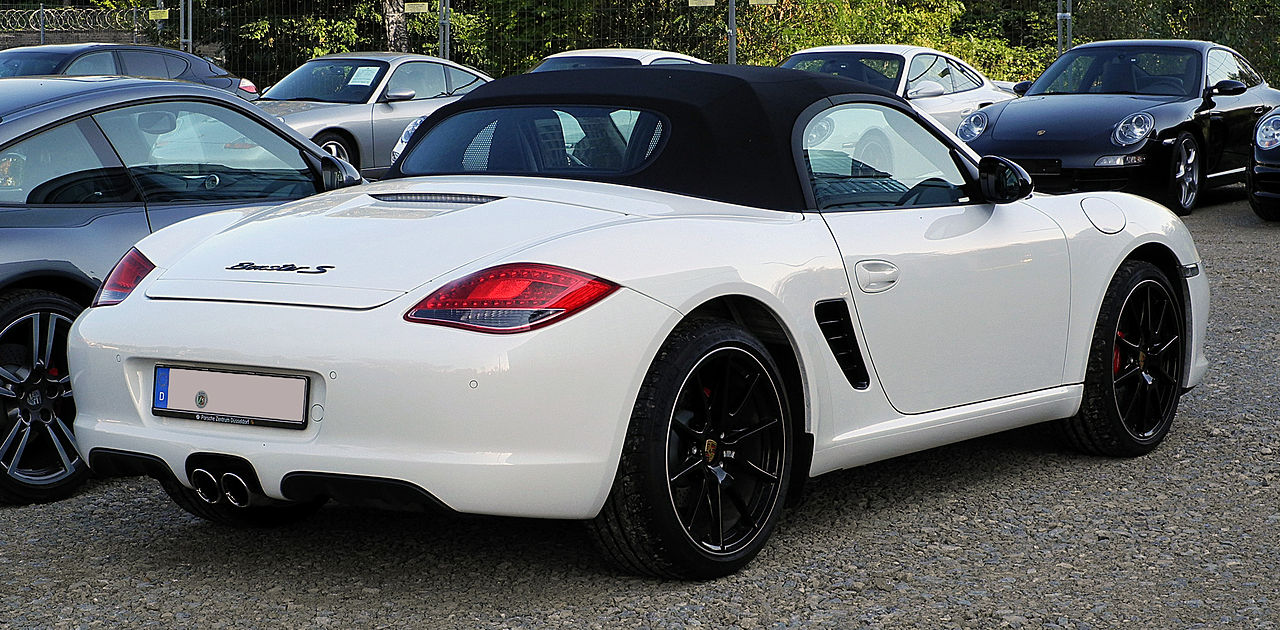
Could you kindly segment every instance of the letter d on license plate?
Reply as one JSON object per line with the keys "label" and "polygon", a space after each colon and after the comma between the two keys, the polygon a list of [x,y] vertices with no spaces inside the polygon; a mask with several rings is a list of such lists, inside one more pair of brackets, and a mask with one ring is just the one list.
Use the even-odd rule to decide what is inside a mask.
{"label": "letter d on license plate", "polygon": [[152,413],[156,415],[220,423],[293,428],[305,428],[309,388],[309,382],[306,377],[156,365],[155,372]]}

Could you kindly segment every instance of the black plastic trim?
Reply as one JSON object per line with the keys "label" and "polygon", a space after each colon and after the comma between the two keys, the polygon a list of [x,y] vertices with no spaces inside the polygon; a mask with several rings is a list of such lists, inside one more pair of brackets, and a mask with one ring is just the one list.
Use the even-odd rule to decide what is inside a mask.
{"label": "black plastic trim", "polygon": [[418,485],[403,480],[333,473],[300,471],[287,473],[281,481],[281,494],[291,501],[309,501],[323,497],[345,504],[397,510],[454,512],[448,506]]}
{"label": "black plastic trim", "polygon": [[817,302],[814,308],[815,318],[837,361],[849,382],[856,389],[866,389],[870,386],[869,374],[859,346],[847,303],[842,298]]}

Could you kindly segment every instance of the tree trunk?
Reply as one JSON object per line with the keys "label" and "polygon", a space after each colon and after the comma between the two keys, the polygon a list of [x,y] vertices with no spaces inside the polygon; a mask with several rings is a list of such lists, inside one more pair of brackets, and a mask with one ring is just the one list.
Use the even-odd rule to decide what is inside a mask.
{"label": "tree trunk", "polygon": [[382,0],[382,5],[386,35],[386,47],[387,51],[408,52],[408,41],[405,14],[405,0]]}

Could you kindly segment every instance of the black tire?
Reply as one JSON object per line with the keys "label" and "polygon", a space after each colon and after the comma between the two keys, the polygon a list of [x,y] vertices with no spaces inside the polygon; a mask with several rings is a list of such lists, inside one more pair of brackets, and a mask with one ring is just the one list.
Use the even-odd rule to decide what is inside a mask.
{"label": "black tire", "polygon": [[332,131],[326,131],[317,135],[312,141],[324,151],[349,163],[357,168],[361,168],[358,149],[350,139],[343,135]]}
{"label": "black tire", "polygon": [[0,297],[0,502],[14,504],[49,502],[70,496],[83,484],[88,475],[88,467],[77,451],[73,431],[75,413],[66,355],[66,343],[71,324],[83,308],[77,302],[58,294],[41,290],[19,290]]}
{"label": "black tire", "polygon": [[1201,149],[1195,136],[1187,132],[1180,132],[1172,146],[1169,163],[1169,179],[1163,199],[1163,203],[1179,216],[1185,216],[1190,214],[1199,200],[1203,184],[1203,163]]}
{"label": "black tire", "polygon": [[322,499],[311,501],[257,506],[237,507],[228,504],[224,499],[212,505],[200,499],[195,491],[170,478],[161,478],[160,482],[165,491],[178,506],[194,516],[223,525],[239,528],[267,528],[288,525],[308,518],[321,508],[326,501]]}
{"label": "black tire", "polygon": [[1064,434],[1078,449],[1093,454],[1124,457],[1142,455],[1154,449],[1167,435],[1176,413],[1184,370],[1185,323],[1181,303],[1168,278],[1155,265],[1142,261],[1126,261],[1118,270],[1105,294],[1092,342],[1081,408],[1074,417],[1059,421]]}
{"label": "black tire", "polygon": [[788,407],[778,369],[761,343],[740,326],[723,321],[697,320],[681,324],[664,343],[648,372],[633,409],[616,478],[602,511],[588,526],[603,554],[625,571],[665,578],[708,579],[733,573],[752,559],[765,544],[782,511],[791,474],[793,444]]}
{"label": "black tire", "polygon": [[1247,179],[1247,185],[1249,202],[1252,209],[1257,216],[1263,220],[1271,222],[1280,221],[1280,200],[1272,198],[1263,198],[1256,195],[1256,185],[1253,180],[1252,169],[1251,167]]}

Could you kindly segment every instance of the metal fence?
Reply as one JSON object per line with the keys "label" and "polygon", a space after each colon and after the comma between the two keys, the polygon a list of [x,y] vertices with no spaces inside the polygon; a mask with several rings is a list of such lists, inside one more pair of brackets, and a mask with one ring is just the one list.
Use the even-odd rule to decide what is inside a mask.
{"label": "metal fence", "polygon": [[[41,8],[40,4],[0,5],[0,48],[44,42],[87,41],[135,41],[193,49],[239,75],[268,86],[313,55],[359,50],[402,50],[445,56],[500,76],[526,71],[548,54],[571,49],[601,47],[659,48],[689,54],[715,62],[776,64],[798,48],[833,43],[912,43],[938,47],[966,58],[997,79],[1031,78],[1057,55],[1060,0],[427,0],[423,3],[401,0],[63,0],[63,6]],[[1238,48],[1271,79],[1280,79],[1280,3],[1272,0],[1091,0],[1075,3],[1072,24],[1076,42],[1121,37],[1188,37],[1215,40]],[[65,6],[90,1],[94,6]],[[154,11],[168,7],[167,17]]]}

